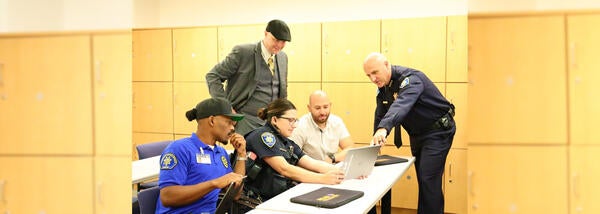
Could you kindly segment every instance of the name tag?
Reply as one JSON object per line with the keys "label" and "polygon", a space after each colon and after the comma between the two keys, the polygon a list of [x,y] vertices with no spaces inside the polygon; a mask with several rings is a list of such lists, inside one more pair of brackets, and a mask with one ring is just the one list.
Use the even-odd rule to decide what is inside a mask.
{"label": "name tag", "polygon": [[211,160],[210,155],[206,154],[196,154],[196,157],[197,163],[206,164],[211,164]]}

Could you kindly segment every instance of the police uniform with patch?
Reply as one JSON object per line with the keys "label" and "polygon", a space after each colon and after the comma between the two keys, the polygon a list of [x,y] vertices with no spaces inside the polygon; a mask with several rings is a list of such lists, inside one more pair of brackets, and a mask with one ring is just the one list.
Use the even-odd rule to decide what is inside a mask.
{"label": "police uniform with patch", "polygon": [[415,69],[399,66],[391,65],[391,79],[388,85],[378,89],[374,126],[375,131],[380,128],[385,128],[388,134],[394,127],[394,144],[399,148],[402,144],[400,125],[406,130],[410,137],[412,155],[415,156],[415,164],[419,188],[419,194],[418,213],[443,213],[444,205],[444,199],[442,191],[442,179],[446,158],[452,143],[456,129],[454,121],[454,106],[448,101],[444,97],[431,80],[423,73]]}
{"label": "police uniform with patch", "polygon": [[[249,166],[247,161],[247,171],[248,177],[246,180],[246,187],[248,190],[258,194],[260,200],[267,200],[294,186],[296,182],[281,175],[262,159],[266,157],[279,156],[283,156],[290,165],[296,165],[299,159],[305,155],[300,148],[291,140],[281,135],[269,122],[264,125],[247,134],[245,138],[247,143],[246,151],[255,153],[257,157],[254,161],[253,166]],[[254,171],[258,171],[254,177]]]}
{"label": "police uniform with patch", "polygon": [[[223,147],[217,146],[211,147],[201,142],[194,132],[190,137],[177,140],[166,147],[161,156],[160,161],[159,185],[161,189],[168,186],[177,185],[192,185],[218,178],[233,171],[228,154]],[[160,200],[160,195],[157,203],[157,213],[213,213],[216,211],[218,196],[220,189],[214,189],[199,200],[191,204],[180,207],[167,207],[163,206]]]}

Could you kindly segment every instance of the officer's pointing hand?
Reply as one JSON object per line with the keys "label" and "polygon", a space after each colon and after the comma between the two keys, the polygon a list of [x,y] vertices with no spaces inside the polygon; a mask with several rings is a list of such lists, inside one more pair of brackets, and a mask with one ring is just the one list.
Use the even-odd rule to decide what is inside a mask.
{"label": "officer's pointing hand", "polygon": [[386,142],[387,130],[384,128],[379,128],[373,136],[371,143],[371,145],[381,145],[383,146]]}

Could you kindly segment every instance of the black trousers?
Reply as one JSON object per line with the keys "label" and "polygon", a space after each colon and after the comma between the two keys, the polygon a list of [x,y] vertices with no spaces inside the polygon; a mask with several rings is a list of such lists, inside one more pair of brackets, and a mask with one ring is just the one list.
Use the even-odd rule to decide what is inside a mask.
{"label": "black trousers", "polygon": [[456,129],[453,125],[451,129],[445,130],[441,129],[433,131],[421,136],[410,136],[412,155],[416,158],[414,162],[419,189],[418,196],[418,203],[417,214],[443,214],[444,210],[444,198],[442,189],[443,179],[443,174],[445,166],[446,158],[451,147]]}

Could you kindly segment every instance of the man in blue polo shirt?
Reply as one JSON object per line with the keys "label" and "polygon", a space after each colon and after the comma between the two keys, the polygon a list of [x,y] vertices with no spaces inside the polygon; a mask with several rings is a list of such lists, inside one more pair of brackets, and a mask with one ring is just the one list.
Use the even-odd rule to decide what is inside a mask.
{"label": "man in blue polo shirt", "polygon": [[[219,98],[210,98],[201,102],[193,109],[186,112],[186,116],[189,121],[196,120],[198,124],[196,133],[192,133],[190,137],[179,139],[167,146],[161,155],[159,180],[160,194],[157,204],[156,213],[215,213],[217,204],[219,191],[227,186],[232,182],[236,182],[239,186],[245,174],[246,142],[243,136],[234,132],[234,125],[243,118],[243,114],[233,114],[231,104],[227,100]],[[227,144],[229,141],[233,146],[237,155],[236,163],[231,164],[228,154],[224,148],[216,144],[217,141]]]}

